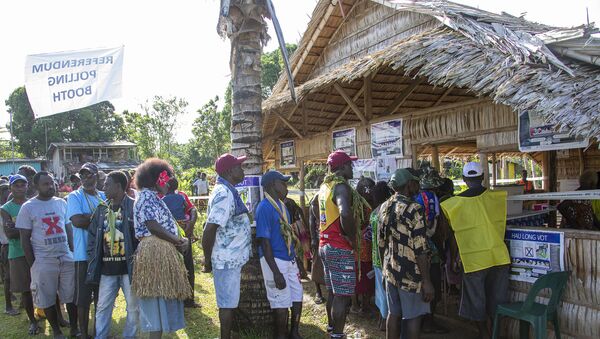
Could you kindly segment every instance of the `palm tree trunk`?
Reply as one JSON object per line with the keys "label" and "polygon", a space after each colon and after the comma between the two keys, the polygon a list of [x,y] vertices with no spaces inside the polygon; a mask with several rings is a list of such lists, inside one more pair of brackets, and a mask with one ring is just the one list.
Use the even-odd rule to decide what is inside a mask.
{"label": "palm tree trunk", "polygon": [[262,0],[231,0],[229,16],[232,24],[233,31],[228,35],[231,41],[231,53],[230,66],[232,73],[232,103],[231,140],[232,154],[237,156],[245,154],[248,158],[244,165],[246,175],[260,175],[262,171],[263,158],[262,149],[262,116],[261,107],[262,103],[261,80],[261,62],[262,46],[266,36],[266,24],[263,17],[266,11]]}

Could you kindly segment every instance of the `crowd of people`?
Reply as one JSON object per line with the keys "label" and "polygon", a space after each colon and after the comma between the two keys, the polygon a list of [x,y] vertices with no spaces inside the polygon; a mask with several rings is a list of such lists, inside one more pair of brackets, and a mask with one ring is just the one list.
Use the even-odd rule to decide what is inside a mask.
{"label": "crowd of people", "polygon": [[[327,315],[327,332],[331,338],[344,338],[348,313],[370,314],[372,298],[379,318],[379,326],[388,338],[418,338],[421,332],[443,334],[449,332],[434,316],[443,284],[461,284],[461,297],[459,315],[477,323],[482,338],[490,337],[491,320],[497,305],[508,301],[509,254],[504,241],[506,222],[506,192],[486,189],[483,184],[483,167],[475,161],[465,164],[462,174],[468,190],[454,196],[454,183],[431,169],[398,169],[387,182],[361,178],[355,188],[349,182],[354,176],[352,163],[356,158],[337,150],[327,157],[328,172],[309,206],[308,221],[295,202],[287,197],[289,176],[273,170],[262,175],[264,198],[253,211],[260,262],[266,294],[274,315],[274,338],[301,338],[300,328],[303,294],[301,279],[310,275],[316,286],[315,304],[325,304]],[[64,199],[57,197],[57,185],[51,174],[24,166],[14,175],[0,181],[1,214],[3,225],[2,244],[6,314],[15,315],[11,295],[21,293],[21,301],[30,322],[29,335],[39,332],[35,309],[42,309],[56,338],[63,338],[61,326],[68,325],[72,336],[108,338],[116,296],[121,289],[126,301],[126,316],[123,337],[130,338],[143,332],[154,338],[185,327],[184,307],[196,308],[202,306],[194,301],[194,265],[191,249],[198,212],[185,193],[179,190],[173,169],[165,160],[152,158],[139,165],[133,176],[129,172],[113,171],[100,179],[98,167],[92,163],[84,164],[73,179],[79,185]],[[241,287],[241,270],[251,257],[251,213],[234,186],[244,181],[243,158],[224,153],[215,163],[216,182],[210,191],[205,173],[199,173],[193,183],[194,195],[210,194],[201,243],[204,254],[204,273],[212,273],[219,312],[221,338],[230,338],[235,311],[239,304]],[[91,303],[95,303],[93,329],[88,332]],[[66,304],[69,322],[62,320],[61,304]],[[584,185],[598,185],[597,178]]]}

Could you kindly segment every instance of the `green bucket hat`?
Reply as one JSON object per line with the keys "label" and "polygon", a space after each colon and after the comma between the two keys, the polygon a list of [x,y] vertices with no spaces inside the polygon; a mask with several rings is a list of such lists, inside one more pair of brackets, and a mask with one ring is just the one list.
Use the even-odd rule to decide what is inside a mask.
{"label": "green bucket hat", "polygon": [[390,180],[390,185],[397,188],[406,185],[409,181],[414,180],[418,182],[419,178],[415,176],[407,169],[397,169],[392,176]]}
{"label": "green bucket hat", "polygon": [[434,169],[430,169],[421,177],[420,182],[420,188],[423,189],[433,189],[438,187],[442,185],[444,182],[443,180],[437,171],[437,170]]}

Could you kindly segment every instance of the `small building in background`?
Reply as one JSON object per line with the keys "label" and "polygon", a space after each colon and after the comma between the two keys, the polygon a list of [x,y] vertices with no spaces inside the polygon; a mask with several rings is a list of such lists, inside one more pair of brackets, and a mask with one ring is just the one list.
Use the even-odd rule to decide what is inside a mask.
{"label": "small building in background", "polygon": [[47,151],[48,165],[48,170],[54,173],[57,178],[65,180],[70,175],[77,172],[84,163],[89,162],[97,163],[98,169],[107,173],[114,170],[127,170],[134,169],[140,163],[136,149],[136,144],[128,141],[113,141],[111,142],[68,142],[52,143]]}
{"label": "small building in background", "polygon": [[41,159],[37,159],[21,158],[13,160],[9,158],[7,159],[0,159],[0,176],[9,176],[16,173],[20,167],[24,165],[28,165],[32,167],[37,171],[41,171],[42,169],[46,170],[46,166],[45,161]]}

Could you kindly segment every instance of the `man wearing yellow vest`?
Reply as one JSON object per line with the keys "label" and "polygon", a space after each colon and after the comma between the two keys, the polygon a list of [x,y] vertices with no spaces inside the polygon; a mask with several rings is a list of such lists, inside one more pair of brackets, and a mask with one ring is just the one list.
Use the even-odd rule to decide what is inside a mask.
{"label": "man wearing yellow vest", "polygon": [[318,211],[320,219],[320,254],[324,265],[325,281],[329,294],[327,301],[328,329],[332,338],[345,338],[343,332],[346,319],[347,309],[355,292],[356,279],[355,254],[358,250],[357,234],[356,225],[360,225],[367,217],[363,213],[366,202],[347,182],[353,175],[352,162],[357,157],[352,157],[341,151],[335,151],[329,155],[327,163],[330,171],[325,178],[318,194]]}
{"label": "man wearing yellow vest", "polygon": [[[463,169],[463,179],[468,187],[466,191],[442,202],[441,206],[450,224],[453,234],[451,246],[451,260],[457,260],[456,250],[457,246],[462,264],[463,276],[462,294],[459,315],[463,317],[477,322],[481,338],[490,338],[490,333],[488,321],[492,320],[497,305],[508,302],[508,284],[510,257],[504,239],[506,226],[507,200],[507,193],[503,191],[491,191],[483,187],[483,168],[478,162],[468,162]],[[453,266],[457,271],[460,264],[456,261]]]}

